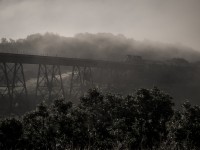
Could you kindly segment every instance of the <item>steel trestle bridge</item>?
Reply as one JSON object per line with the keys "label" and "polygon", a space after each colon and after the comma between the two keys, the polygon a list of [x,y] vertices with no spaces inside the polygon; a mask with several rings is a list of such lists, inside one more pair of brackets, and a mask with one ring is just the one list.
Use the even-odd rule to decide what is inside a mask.
{"label": "steel trestle bridge", "polygon": [[[56,57],[50,56],[30,55],[22,54],[4,53],[0,53],[0,94],[2,98],[6,96],[12,99],[19,96],[28,96],[26,81],[24,70],[24,64],[33,64],[38,65],[36,90],[35,92],[37,96],[47,100],[55,98],[62,98],[71,97],[83,94],[87,89],[101,84],[100,81],[94,81],[95,77],[93,76],[96,75],[102,78],[112,79],[114,75],[120,78],[125,78],[129,71],[132,70],[143,67],[143,65],[126,63],[124,62],[116,62],[99,60],[85,59],[74,58]],[[63,83],[62,75],[61,70],[61,66],[66,66],[71,68],[71,77],[68,90],[66,90]],[[93,73],[97,71],[99,73]]]}

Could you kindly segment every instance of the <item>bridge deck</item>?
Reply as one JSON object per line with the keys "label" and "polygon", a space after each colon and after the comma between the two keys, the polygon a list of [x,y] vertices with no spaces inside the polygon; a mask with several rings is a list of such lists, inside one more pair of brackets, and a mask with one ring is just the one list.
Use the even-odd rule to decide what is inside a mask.
{"label": "bridge deck", "polygon": [[101,60],[84,59],[76,58],[57,57],[49,56],[30,55],[22,54],[4,53],[0,53],[0,62],[13,63],[33,64],[42,64],[51,65],[70,66],[78,66],[82,67],[86,66],[88,67],[103,68],[107,68],[126,69],[133,69],[133,68],[141,66],[142,65],[137,64],[133,64],[122,62],[105,61]]}

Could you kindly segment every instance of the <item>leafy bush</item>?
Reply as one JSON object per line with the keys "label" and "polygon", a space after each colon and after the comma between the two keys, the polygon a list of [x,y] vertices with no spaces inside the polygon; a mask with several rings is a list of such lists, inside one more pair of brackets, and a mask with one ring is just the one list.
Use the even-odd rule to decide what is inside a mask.
{"label": "leafy bush", "polygon": [[174,111],[173,108],[172,97],[156,88],[151,89],[139,89],[132,95],[123,96],[109,93],[108,94],[104,94],[95,89],[91,89],[85,96],[80,98],[80,104],[76,105],[62,100],[55,100],[52,104],[48,106],[42,103],[37,107],[35,111],[29,112],[19,119],[14,118],[1,120],[0,127],[0,149],[33,149],[37,150],[48,149],[58,149],[62,150],[67,149],[146,149],[199,149],[200,145],[198,141],[200,137],[200,106],[192,106],[188,103],[184,103],[182,109],[178,111]]}

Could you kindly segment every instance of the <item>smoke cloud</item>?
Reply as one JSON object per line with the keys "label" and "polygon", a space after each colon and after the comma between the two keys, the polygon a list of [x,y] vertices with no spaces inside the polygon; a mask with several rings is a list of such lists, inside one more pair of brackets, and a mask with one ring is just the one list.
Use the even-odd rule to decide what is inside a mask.
{"label": "smoke cloud", "polygon": [[147,60],[155,60],[159,61],[168,60],[174,58],[183,58],[189,61],[200,61],[200,53],[196,51],[189,47],[184,46],[179,44],[166,44],[159,42],[155,42],[147,40],[140,41],[130,38],[125,37],[125,36],[120,34],[116,35],[109,33],[100,33],[96,34],[86,33],[80,33],[72,37],[66,37],[51,33],[47,33],[43,35],[41,34],[33,34],[28,36],[24,39],[19,39],[15,41],[13,40],[9,41],[9,40],[5,41],[0,44],[0,51],[3,52],[20,53],[42,55],[46,55],[66,57],[79,58],[94,59],[98,59],[118,61],[123,61],[126,59],[126,55],[134,55],[141,56]]}

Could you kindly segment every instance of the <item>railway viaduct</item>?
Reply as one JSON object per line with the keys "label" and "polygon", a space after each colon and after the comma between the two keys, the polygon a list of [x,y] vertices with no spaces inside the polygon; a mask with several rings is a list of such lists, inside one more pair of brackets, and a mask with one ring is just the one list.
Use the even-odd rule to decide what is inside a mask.
{"label": "railway viaduct", "polygon": [[[99,72],[95,74],[103,78],[108,78],[112,79],[114,75],[123,78],[132,70],[137,69],[143,67],[143,65],[126,63],[124,62],[116,62],[99,60],[85,59],[74,58],[56,57],[50,56],[30,55],[22,54],[4,53],[0,53],[0,94],[2,98],[6,96],[12,99],[19,96],[28,96],[29,94],[27,90],[26,82],[26,78],[24,72],[24,64],[33,64],[38,65],[37,76],[37,83],[35,89],[35,95],[42,98],[47,100],[55,98],[59,98],[74,97],[81,94],[85,92],[86,88],[90,88],[95,86],[100,85],[99,81],[94,81],[94,70]],[[68,90],[64,87],[63,82],[61,70],[61,66],[67,66],[71,68],[71,77]]]}

